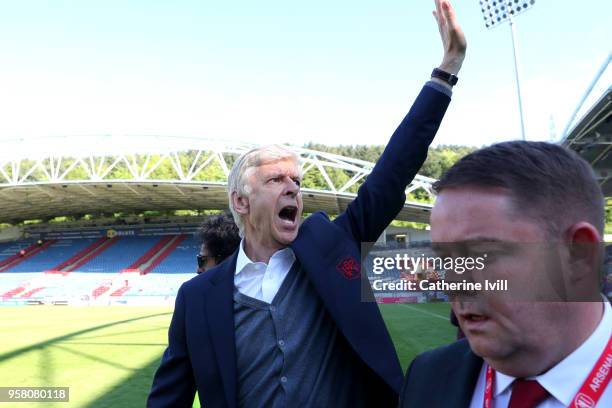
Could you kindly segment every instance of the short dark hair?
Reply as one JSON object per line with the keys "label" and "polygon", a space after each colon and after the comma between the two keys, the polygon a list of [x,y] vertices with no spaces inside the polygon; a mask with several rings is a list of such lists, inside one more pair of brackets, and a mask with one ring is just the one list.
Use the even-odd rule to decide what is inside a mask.
{"label": "short dark hair", "polygon": [[217,257],[217,262],[221,262],[236,250],[240,242],[239,231],[231,215],[227,213],[214,215],[205,220],[198,231],[198,235],[200,242],[206,246],[211,256]]}
{"label": "short dark hair", "polygon": [[592,224],[602,235],[604,227],[604,198],[591,166],[574,152],[562,146],[545,142],[511,141],[492,145],[467,155],[452,166],[432,188],[437,193],[450,188],[469,186],[476,187],[501,187],[509,190],[513,198],[515,208],[523,214],[544,222],[550,233],[559,233],[570,225],[580,221],[586,221]]}

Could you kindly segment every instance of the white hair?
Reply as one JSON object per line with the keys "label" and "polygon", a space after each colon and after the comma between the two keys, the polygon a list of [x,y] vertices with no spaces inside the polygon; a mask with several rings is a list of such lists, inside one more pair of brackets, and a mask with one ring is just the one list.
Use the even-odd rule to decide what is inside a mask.
{"label": "white hair", "polygon": [[228,177],[228,191],[229,207],[235,222],[239,229],[239,233],[240,237],[244,237],[244,224],[240,215],[233,206],[232,195],[235,191],[239,197],[248,197],[250,193],[250,187],[246,181],[253,169],[269,162],[283,160],[292,160],[299,166],[299,157],[295,152],[284,146],[278,145],[268,145],[252,149],[240,156],[233,165]]}

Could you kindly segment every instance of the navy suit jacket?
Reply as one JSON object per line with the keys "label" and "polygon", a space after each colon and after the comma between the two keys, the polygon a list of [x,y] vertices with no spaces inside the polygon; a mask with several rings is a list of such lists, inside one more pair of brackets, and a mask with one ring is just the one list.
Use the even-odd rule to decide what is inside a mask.
{"label": "navy suit jacket", "polygon": [[400,396],[400,408],[420,407],[437,408],[451,407],[456,408],[469,408],[483,362],[481,358],[474,354],[470,348],[467,339],[463,339],[449,345],[418,355],[407,370],[406,378]]}
{"label": "navy suit jacket", "polygon": [[[447,95],[429,86],[425,86],[406,117],[395,132],[373,170],[358,192],[357,197],[333,222],[322,212],[314,213],[303,222],[291,247],[308,277],[340,331],[355,352],[379,381],[376,390],[380,401],[396,404],[403,377],[396,352],[376,303],[361,301],[362,280],[359,276],[361,243],[375,241],[403,207],[405,200],[405,188],[414,177],[426,158],[428,148],[440,124],[450,100]],[[221,264],[183,284],[177,294],[176,304],[169,331],[169,343],[153,381],[152,389],[147,402],[148,407],[191,407],[196,388],[203,407],[235,407],[237,403],[237,377],[233,309],[234,276],[237,252]]]}

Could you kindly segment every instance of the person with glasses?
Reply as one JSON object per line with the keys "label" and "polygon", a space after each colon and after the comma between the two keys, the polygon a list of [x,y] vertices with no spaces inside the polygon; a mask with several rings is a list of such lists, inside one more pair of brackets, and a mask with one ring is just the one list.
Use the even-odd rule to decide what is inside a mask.
{"label": "person with glasses", "polygon": [[231,214],[225,213],[214,215],[203,222],[197,234],[201,243],[200,252],[197,256],[197,263],[198,267],[197,272],[199,274],[208,270],[219,264],[236,250],[240,242],[239,232]]}

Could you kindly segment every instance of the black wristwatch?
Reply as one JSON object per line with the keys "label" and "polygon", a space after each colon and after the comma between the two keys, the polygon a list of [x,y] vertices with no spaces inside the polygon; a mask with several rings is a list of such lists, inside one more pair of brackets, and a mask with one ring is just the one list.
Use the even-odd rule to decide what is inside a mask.
{"label": "black wristwatch", "polygon": [[434,68],[431,75],[432,78],[437,78],[447,83],[451,86],[452,86],[456,85],[458,81],[458,77],[457,76],[437,68]]}

